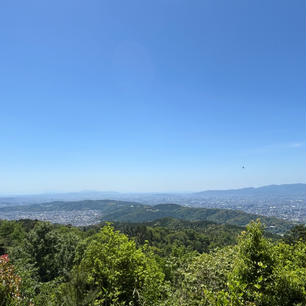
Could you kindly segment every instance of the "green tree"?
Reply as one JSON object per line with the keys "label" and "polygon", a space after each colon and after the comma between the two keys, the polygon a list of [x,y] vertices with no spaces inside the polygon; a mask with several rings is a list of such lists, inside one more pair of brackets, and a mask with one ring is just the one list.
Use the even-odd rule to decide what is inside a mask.
{"label": "green tree", "polygon": [[172,285],[175,285],[174,290],[169,296],[165,304],[170,306],[177,305],[183,306],[214,305],[218,305],[220,299],[225,300],[228,294],[227,291],[227,285],[228,275],[232,268],[233,262],[236,252],[236,247],[226,247],[224,248],[215,250],[209,254],[205,253],[193,257],[191,261],[187,267],[182,267],[181,275],[182,275],[180,282],[176,284],[172,281]]}
{"label": "green tree", "polygon": [[299,224],[301,225],[297,225],[290,229],[291,230],[287,232],[284,237],[284,241],[289,244],[293,244],[301,240],[302,241],[306,242],[306,225],[304,224]]}
{"label": "green tree", "polygon": [[55,293],[53,299],[53,305],[70,306],[93,306],[97,295],[100,288],[91,288],[87,281],[88,276],[87,271],[83,271],[80,266],[74,268],[70,275],[69,282],[63,283],[56,288]]}
{"label": "green tree", "polygon": [[32,267],[31,269],[33,273],[32,277],[36,276],[39,282],[47,282],[65,274],[72,269],[76,247],[80,239],[78,235],[72,230],[66,230],[63,228],[56,228],[51,223],[45,222],[38,222],[35,226],[27,235],[23,243],[12,253],[13,259],[17,262],[17,266],[23,266],[27,265],[28,268]]}
{"label": "green tree", "polygon": [[160,297],[161,287],[164,277],[163,273],[150,253],[147,249],[142,250],[137,248],[135,242],[130,240],[123,234],[116,231],[109,225],[103,227],[99,233],[90,242],[84,254],[80,267],[81,271],[86,271],[88,284],[90,289],[93,290],[99,289],[96,295],[95,305],[143,305],[156,305]]}
{"label": "green tree", "polygon": [[232,295],[234,305],[241,305],[248,304],[253,305],[271,306],[271,298],[273,293],[271,289],[273,282],[273,269],[275,265],[272,254],[272,245],[263,235],[263,227],[259,220],[251,222],[247,227],[247,230],[243,232],[239,238],[237,256],[234,264],[233,271],[230,276],[230,288]]}
{"label": "green tree", "polygon": [[300,241],[293,245],[289,245],[285,243],[280,243],[274,247],[275,268],[273,272],[274,285],[273,286],[275,305],[291,306],[298,305],[306,305],[306,242]]}
{"label": "green tree", "polygon": [[295,246],[283,243],[273,244],[263,236],[263,227],[259,221],[255,222],[251,222],[247,227],[247,231],[243,232],[239,239],[237,256],[234,262],[233,270],[229,279],[229,288],[231,299],[233,305],[279,306],[280,305],[284,306],[305,305],[306,299],[305,288],[306,280],[305,276],[306,260],[306,250],[305,243],[300,241]]}
{"label": "green tree", "polygon": [[11,248],[21,243],[25,236],[25,232],[23,229],[21,224],[16,221],[14,221],[0,220],[0,255],[2,255],[9,252]]}

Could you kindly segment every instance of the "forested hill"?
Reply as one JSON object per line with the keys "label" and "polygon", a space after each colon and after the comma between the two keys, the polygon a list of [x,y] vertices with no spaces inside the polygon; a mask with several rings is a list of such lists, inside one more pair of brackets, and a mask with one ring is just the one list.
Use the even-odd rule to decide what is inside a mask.
{"label": "forested hill", "polygon": [[[130,206],[122,207],[119,209],[102,217],[102,220],[129,222],[146,222],[167,217],[170,217],[178,219],[193,221],[200,220],[205,220],[218,223],[235,225],[240,226],[246,226],[251,220],[255,220],[260,217],[258,215],[250,214],[236,210],[216,209],[196,208],[183,206],[175,204],[159,204],[161,205],[149,206],[144,205],[138,206]],[[268,231],[276,233],[281,233],[285,232],[290,228],[291,224],[285,221],[270,217],[260,216],[261,221],[266,225]]]}
{"label": "forested hill", "polygon": [[[245,230],[245,227],[240,227],[235,225],[221,224],[209,221],[192,221],[180,220],[172,218],[165,218],[147,222],[138,223],[126,222],[113,222],[111,223],[113,227],[126,235],[136,241],[138,245],[143,245],[147,242],[156,248],[159,254],[169,255],[174,245],[179,246],[183,246],[191,250],[197,251],[201,253],[211,251],[218,247],[223,247],[227,245],[232,245],[236,244],[238,235]],[[109,223],[106,221],[98,224],[82,228],[81,229],[91,233],[97,233],[101,227],[105,226]],[[275,241],[282,239],[281,236],[265,232],[264,236]]]}
{"label": "forested hill", "polygon": [[175,204],[163,204],[151,206],[133,202],[106,200],[85,200],[87,201],[67,202],[60,201],[48,203],[9,207],[0,208],[0,218],[17,219],[26,218],[47,220],[59,223],[70,223],[78,225],[77,221],[85,217],[89,220],[88,224],[98,223],[100,221],[142,222],[146,222],[168,217],[190,221],[203,220],[226,224],[241,226],[246,226],[250,221],[255,220],[260,217],[262,223],[266,226],[267,230],[273,233],[284,233],[294,224],[289,222],[272,217],[259,216],[254,214],[250,214],[236,210],[198,208],[183,206]]}

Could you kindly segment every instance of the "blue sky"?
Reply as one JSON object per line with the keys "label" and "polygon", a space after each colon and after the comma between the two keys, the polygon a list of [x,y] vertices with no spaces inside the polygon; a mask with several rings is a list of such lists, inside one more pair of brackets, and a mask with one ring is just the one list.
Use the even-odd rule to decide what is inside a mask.
{"label": "blue sky", "polygon": [[56,0],[50,1],[0,1],[0,193],[26,193],[87,190],[148,191],[185,191],[242,187],[285,183],[306,182],[305,125],[305,9],[303,0],[256,0],[209,0],[99,1]]}

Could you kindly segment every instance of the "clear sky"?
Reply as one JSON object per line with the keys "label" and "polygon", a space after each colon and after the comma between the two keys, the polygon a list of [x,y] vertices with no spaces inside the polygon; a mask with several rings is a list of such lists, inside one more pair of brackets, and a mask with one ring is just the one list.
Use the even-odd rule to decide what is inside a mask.
{"label": "clear sky", "polygon": [[68,0],[13,0],[0,2],[0,193],[26,193],[87,190],[146,191],[188,191],[302,182],[306,181],[305,122],[305,0],[191,0],[128,0],[92,0],[88,1]]}

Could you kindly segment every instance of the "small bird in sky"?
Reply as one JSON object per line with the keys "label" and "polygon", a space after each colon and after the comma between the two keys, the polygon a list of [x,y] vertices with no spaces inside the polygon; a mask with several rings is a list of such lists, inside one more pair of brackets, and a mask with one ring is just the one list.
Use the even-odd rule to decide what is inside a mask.
{"label": "small bird in sky", "polygon": [[242,166],[242,169],[245,169],[245,166]]}

